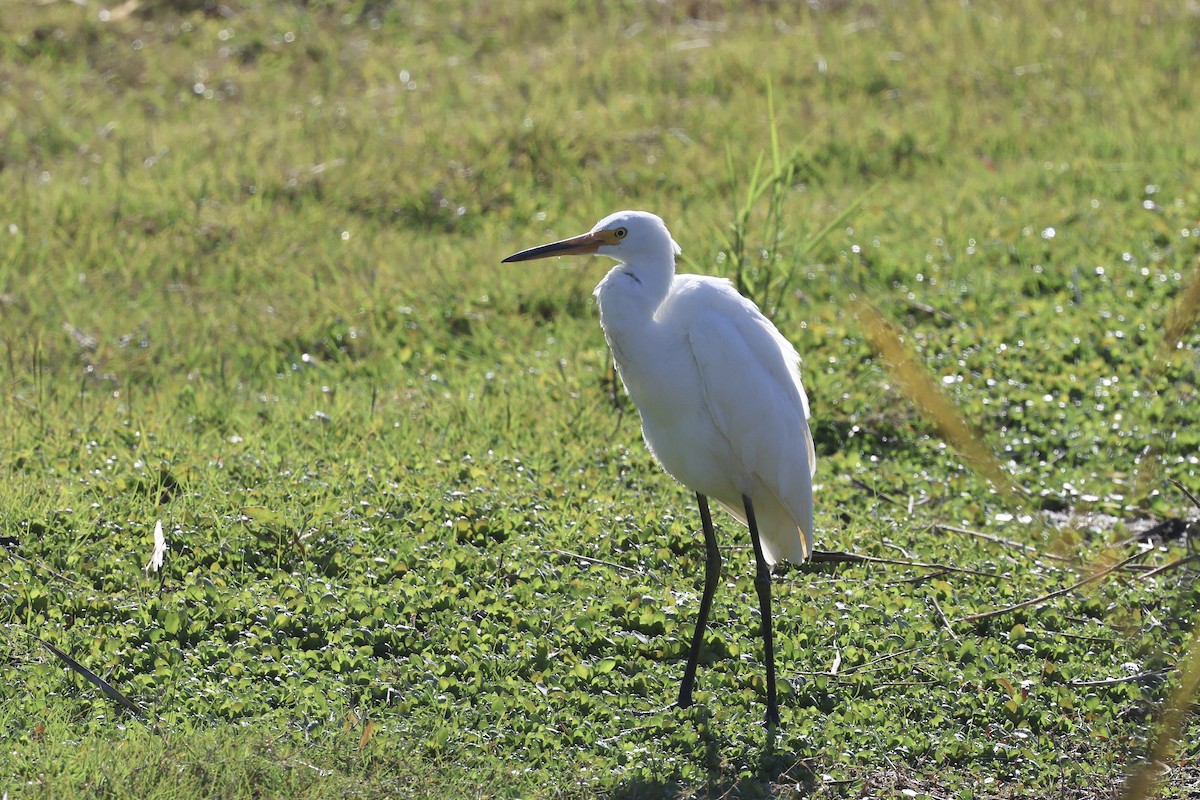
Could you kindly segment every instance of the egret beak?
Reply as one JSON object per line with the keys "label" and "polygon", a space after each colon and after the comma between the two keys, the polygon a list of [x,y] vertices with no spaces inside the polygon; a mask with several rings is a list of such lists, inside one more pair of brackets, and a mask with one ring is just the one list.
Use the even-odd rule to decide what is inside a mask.
{"label": "egret beak", "polygon": [[595,254],[600,246],[617,243],[611,231],[601,230],[588,233],[520,251],[503,259],[502,263],[517,262],[564,255],[589,254]]}

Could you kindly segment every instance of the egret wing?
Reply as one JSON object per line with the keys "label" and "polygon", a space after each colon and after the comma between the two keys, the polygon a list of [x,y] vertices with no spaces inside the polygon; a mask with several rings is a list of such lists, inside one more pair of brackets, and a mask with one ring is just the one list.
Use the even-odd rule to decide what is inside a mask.
{"label": "egret wing", "polygon": [[[707,407],[715,426],[726,439],[750,485],[741,488],[754,498],[762,536],[773,539],[771,548],[778,557],[803,560],[812,550],[812,477],[816,462],[808,419],[808,401],[800,380],[798,354],[754,305],[729,287],[709,300],[707,313],[697,313],[687,331]],[[733,505],[737,498],[716,498],[742,521],[745,513]],[[786,521],[792,532],[782,530]],[[774,530],[763,529],[766,521]],[[803,541],[794,541],[798,531]]]}

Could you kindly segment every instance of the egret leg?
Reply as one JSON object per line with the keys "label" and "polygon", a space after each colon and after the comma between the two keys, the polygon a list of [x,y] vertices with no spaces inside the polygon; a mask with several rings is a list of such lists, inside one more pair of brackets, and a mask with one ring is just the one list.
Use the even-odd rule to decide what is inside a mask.
{"label": "egret leg", "polygon": [[750,496],[743,495],[743,502],[756,560],[756,573],[755,584],[759,601],[765,654],[767,706],[766,721],[768,725],[779,725],[780,718],[777,700],[772,623],[771,598],[771,578],[770,569],[765,559]]}
{"label": "egret leg", "polygon": [[705,495],[697,493],[706,550],[705,583],[699,613],[677,704],[681,709],[692,705],[692,694],[704,633],[720,574],[721,564],[721,556],[712,522],[707,499]]}

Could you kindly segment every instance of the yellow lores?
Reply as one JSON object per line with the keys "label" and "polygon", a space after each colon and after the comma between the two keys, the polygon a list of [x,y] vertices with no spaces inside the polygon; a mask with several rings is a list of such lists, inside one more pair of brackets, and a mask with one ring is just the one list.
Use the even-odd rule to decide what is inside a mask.
{"label": "yellow lores", "polygon": [[756,560],[756,587],[760,604],[767,671],[767,723],[778,724],[771,616],[770,567],[783,559],[800,565],[810,556],[813,540],[812,478],[815,464],[807,398],[800,378],[798,353],[752,302],[741,296],[727,280],[675,273],[675,257],[680,251],[660,217],[646,212],[621,211],[604,218],[587,234],[525,250],[503,260],[513,262],[570,254],[599,254],[619,261],[596,287],[601,323],[625,387],[639,409],[645,441],[666,472],[697,494],[707,551],[705,589],[677,705],[690,706],[699,652],[722,563],[706,499],[711,497],[749,527]]}

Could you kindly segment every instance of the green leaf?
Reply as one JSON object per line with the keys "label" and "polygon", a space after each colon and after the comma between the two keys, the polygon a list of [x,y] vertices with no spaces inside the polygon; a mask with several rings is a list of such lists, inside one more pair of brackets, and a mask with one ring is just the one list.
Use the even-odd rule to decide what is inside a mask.
{"label": "green leaf", "polygon": [[286,520],[283,514],[277,511],[261,506],[245,506],[241,508],[241,513],[248,518],[262,525],[270,527],[279,527],[283,526]]}

